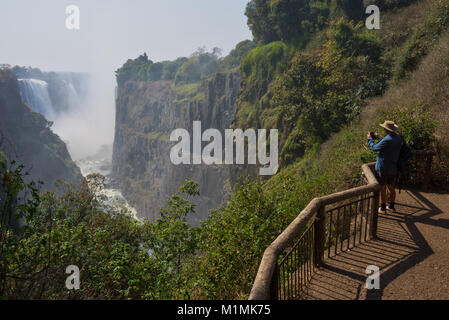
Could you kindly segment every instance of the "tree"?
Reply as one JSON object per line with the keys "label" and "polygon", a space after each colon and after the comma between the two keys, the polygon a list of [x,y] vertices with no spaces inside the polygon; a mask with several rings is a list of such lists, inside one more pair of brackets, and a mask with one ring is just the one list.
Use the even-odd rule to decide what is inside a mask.
{"label": "tree", "polygon": [[365,11],[365,7],[363,3],[363,0],[337,0],[337,6],[342,9],[343,12],[346,18],[346,19],[351,20],[355,22],[357,22],[364,18]]}
{"label": "tree", "polygon": [[300,39],[300,37],[304,35],[306,26],[304,22],[310,19],[310,10],[309,1],[303,0],[271,0],[271,11],[269,15],[270,19],[273,21],[277,34],[282,41],[291,41],[295,39]]}
{"label": "tree", "polygon": [[247,17],[247,23],[253,35],[255,41],[264,44],[274,41],[280,40],[280,39],[276,32],[274,24],[269,16],[271,8],[270,7],[270,0],[251,0],[246,7],[245,14]]}
{"label": "tree", "polygon": [[329,28],[325,34],[325,41],[321,49],[312,54],[298,52],[292,60],[288,69],[276,82],[273,99],[274,104],[280,108],[279,121],[282,125],[286,134],[285,143],[281,152],[281,159],[284,165],[290,163],[297,157],[302,155],[307,147],[324,140],[358,115],[364,98],[380,94],[385,86],[385,78],[384,73],[378,62],[381,52],[381,47],[377,40],[368,34],[364,30],[361,24],[354,26],[351,22],[341,19],[336,21],[332,21]]}
{"label": "tree", "polygon": [[253,34],[254,40],[260,43],[265,44],[274,41],[281,40],[286,42],[299,43],[307,42],[311,35],[324,27],[325,22],[329,15],[329,0],[253,0],[248,3],[245,14],[248,18],[248,25]]}
{"label": "tree", "polygon": [[239,66],[242,60],[248,52],[252,49],[256,47],[256,43],[253,41],[249,40],[245,40],[240,42],[239,42],[231,52],[223,60],[223,68],[226,69],[230,69]]}

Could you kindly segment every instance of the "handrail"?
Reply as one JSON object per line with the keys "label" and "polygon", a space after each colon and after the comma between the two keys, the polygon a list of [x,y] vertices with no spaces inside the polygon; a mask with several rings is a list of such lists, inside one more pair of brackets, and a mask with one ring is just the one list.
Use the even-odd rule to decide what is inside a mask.
{"label": "handrail", "polygon": [[380,186],[371,169],[375,163],[370,163],[362,165],[363,172],[368,181],[367,185],[354,188],[313,199],[307,206],[272,243],[264,252],[249,298],[249,300],[265,300],[270,298],[270,284],[279,255],[285,250],[289,243],[306,225],[317,213],[320,207],[333,203],[346,200],[351,198],[380,190]]}

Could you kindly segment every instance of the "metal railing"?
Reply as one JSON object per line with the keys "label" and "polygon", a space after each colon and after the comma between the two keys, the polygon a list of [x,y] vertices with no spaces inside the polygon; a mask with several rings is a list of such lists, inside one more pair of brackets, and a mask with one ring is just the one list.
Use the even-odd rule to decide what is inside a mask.
{"label": "metal railing", "polygon": [[[258,300],[299,299],[319,266],[322,265],[325,257],[331,257],[369,240],[376,238],[380,187],[374,173],[374,163],[362,165],[363,174],[366,185],[314,199],[310,203],[273,242],[264,252],[250,295],[249,300]],[[413,151],[414,156],[409,166],[415,169],[415,177],[420,177],[426,188],[430,183],[432,159],[435,153],[431,151]]]}

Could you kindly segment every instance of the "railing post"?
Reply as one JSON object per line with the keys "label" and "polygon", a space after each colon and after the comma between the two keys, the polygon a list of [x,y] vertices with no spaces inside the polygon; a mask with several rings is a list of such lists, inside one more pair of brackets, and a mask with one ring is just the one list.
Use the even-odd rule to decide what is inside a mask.
{"label": "railing post", "polygon": [[278,300],[279,288],[279,274],[280,270],[279,269],[279,265],[276,263],[273,273],[270,285],[270,300]]}
{"label": "railing post", "polygon": [[318,211],[315,222],[315,237],[314,241],[315,253],[315,264],[317,267],[322,266],[324,262],[323,261],[325,242],[325,206],[321,205]]}
{"label": "railing post", "polygon": [[379,204],[380,190],[378,190],[374,192],[373,206],[372,209],[371,228],[371,239],[375,239],[377,238],[377,234],[378,216]]}

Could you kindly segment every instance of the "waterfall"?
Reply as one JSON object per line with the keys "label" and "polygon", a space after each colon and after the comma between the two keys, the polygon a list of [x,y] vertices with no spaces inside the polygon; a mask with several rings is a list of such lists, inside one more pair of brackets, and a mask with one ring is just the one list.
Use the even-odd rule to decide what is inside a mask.
{"label": "waterfall", "polygon": [[66,101],[64,101],[66,105],[63,110],[60,111],[65,112],[69,112],[80,109],[81,103],[80,97],[71,80],[62,80],[60,89],[63,94],[64,94],[65,100]]}
{"label": "waterfall", "polygon": [[[110,177],[112,153],[112,146],[104,145],[97,146],[98,142],[104,140],[95,140],[95,137],[102,136],[101,127],[97,122],[104,117],[103,112],[106,108],[98,109],[98,105],[105,106],[103,90],[93,98],[86,93],[87,78],[79,78],[79,76],[66,73],[54,73],[43,76],[48,81],[32,78],[22,78],[18,79],[20,94],[23,102],[28,104],[34,111],[43,115],[46,119],[55,122],[51,130],[59,135],[67,145],[69,152],[84,176],[93,173],[99,173],[105,176],[107,187],[97,195],[103,200],[105,208],[119,206],[125,208],[135,219],[140,221],[135,210],[127,201]],[[76,86],[81,81],[82,85]],[[114,94],[111,89],[110,95]]]}
{"label": "waterfall", "polygon": [[20,94],[22,98],[23,102],[27,103],[33,110],[33,111],[38,112],[45,116],[49,120],[54,120],[54,114],[53,105],[49,95],[48,88],[48,83],[42,80],[34,79],[18,79],[20,90]]}

